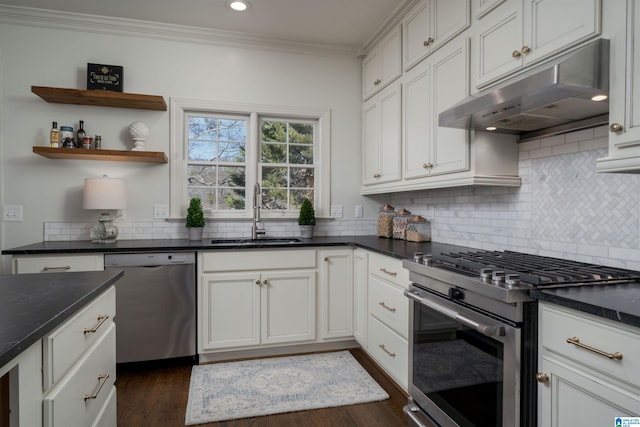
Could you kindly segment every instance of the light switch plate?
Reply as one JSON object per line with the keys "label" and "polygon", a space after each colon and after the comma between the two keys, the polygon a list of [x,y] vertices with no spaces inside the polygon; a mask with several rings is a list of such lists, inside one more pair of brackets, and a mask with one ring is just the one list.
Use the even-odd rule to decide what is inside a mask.
{"label": "light switch plate", "polygon": [[342,218],[343,214],[343,209],[342,205],[331,205],[331,211],[330,213],[332,218]]}
{"label": "light switch plate", "polygon": [[363,216],[363,205],[355,205],[355,213],[354,217],[357,218],[362,218]]}
{"label": "light switch plate", "polygon": [[23,205],[5,205],[2,209],[2,215],[3,221],[8,222],[21,222],[23,219]]}
{"label": "light switch plate", "polygon": [[156,219],[164,219],[169,217],[169,205],[163,204],[156,204],[154,205],[153,218]]}

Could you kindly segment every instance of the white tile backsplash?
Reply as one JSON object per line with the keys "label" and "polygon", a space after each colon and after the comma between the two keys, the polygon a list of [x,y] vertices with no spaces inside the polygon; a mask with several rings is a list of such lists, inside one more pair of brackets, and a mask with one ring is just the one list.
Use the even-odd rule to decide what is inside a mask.
{"label": "white tile backsplash", "polygon": [[[562,135],[520,143],[519,169],[522,185],[518,188],[492,187],[461,187],[389,194],[389,202],[398,209],[406,208],[431,220],[433,241],[491,250],[512,250],[640,270],[640,176],[632,174],[596,174],[596,159],[606,155],[607,131],[604,126]],[[122,240],[188,238],[183,222],[121,220],[117,222]],[[316,236],[376,235],[376,218],[353,219],[319,219],[315,231]],[[44,240],[88,240],[89,230],[95,223],[63,223],[57,222],[44,225]],[[206,223],[205,238],[250,237],[251,221],[216,221]],[[298,236],[299,232],[296,221],[265,221],[269,236]]]}

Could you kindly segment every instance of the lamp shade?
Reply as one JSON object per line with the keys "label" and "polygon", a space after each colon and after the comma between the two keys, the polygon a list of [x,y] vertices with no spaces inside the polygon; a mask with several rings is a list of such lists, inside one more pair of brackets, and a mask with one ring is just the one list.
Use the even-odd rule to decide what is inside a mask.
{"label": "lamp shade", "polygon": [[119,179],[111,179],[106,176],[102,178],[89,178],[85,179],[83,195],[83,209],[109,210],[126,209],[126,195],[124,181]]}

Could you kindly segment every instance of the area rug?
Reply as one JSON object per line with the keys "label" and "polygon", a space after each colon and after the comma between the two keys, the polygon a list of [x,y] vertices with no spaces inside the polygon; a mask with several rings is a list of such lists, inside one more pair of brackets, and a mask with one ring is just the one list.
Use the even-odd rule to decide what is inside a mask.
{"label": "area rug", "polygon": [[202,365],[197,365],[192,368],[185,424],[189,425],[287,412],[339,406],[384,400],[389,398],[388,394],[382,389],[348,351],[336,352]]}

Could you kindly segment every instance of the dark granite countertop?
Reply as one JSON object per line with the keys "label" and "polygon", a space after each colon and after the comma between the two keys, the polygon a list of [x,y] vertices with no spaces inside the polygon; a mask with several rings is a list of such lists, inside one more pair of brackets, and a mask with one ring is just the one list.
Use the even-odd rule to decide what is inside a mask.
{"label": "dark granite countertop", "polygon": [[100,271],[96,272],[78,272],[11,275],[0,275],[0,366],[3,366],[76,313],[122,276],[122,271],[116,272]]}
{"label": "dark granite countertop", "polygon": [[418,243],[392,239],[380,238],[376,236],[329,236],[327,237],[316,237],[309,239],[302,239],[298,242],[291,242],[275,245],[271,244],[266,241],[262,243],[258,240],[249,246],[236,244],[232,242],[228,244],[212,244],[210,238],[199,241],[192,241],[185,239],[155,239],[133,240],[120,240],[112,244],[101,244],[88,241],[55,241],[43,242],[2,250],[2,255],[35,255],[71,253],[113,253],[175,251],[226,250],[233,249],[282,248],[333,246],[356,246],[401,259],[413,257],[414,252],[422,252],[429,255],[431,248],[431,242]]}
{"label": "dark granite countertop", "polygon": [[548,289],[537,289],[529,292],[535,298],[553,303],[633,326],[640,327],[640,283],[634,282],[633,283],[609,285],[599,285]]}

